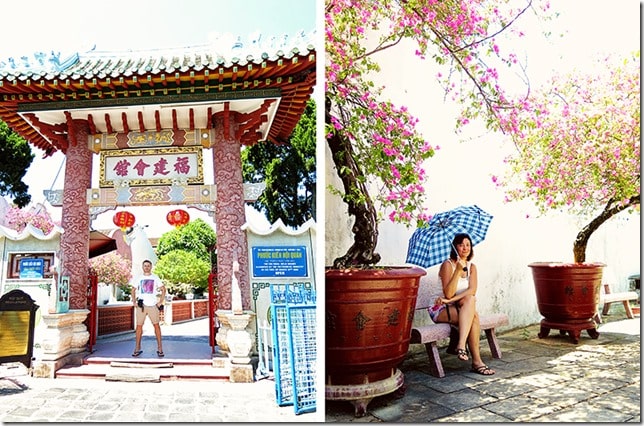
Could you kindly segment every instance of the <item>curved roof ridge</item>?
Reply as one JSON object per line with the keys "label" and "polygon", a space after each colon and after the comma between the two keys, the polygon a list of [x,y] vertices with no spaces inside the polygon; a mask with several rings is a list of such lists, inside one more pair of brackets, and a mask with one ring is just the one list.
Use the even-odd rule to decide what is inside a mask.
{"label": "curved roof ridge", "polygon": [[242,230],[248,231],[258,235],[265,236],[273,233],[278,230],[286,235],[295,236],[303,234],[309,230],[315,231],[316,227],[315,220],[309,219],[304,223],[296,228],[285,225],[279,217],[276,222],[275,222],[267,228],[260,228],[255,223],[247,222],[241,226]]}
{"label": "curved roof ridge", "polygon": [[[164,59],[177,58],[183,62],[183,67],[228,66],[235,64],[260,63],[265,60],[276,60],[281,57],[291,58],[296,55],[305,54],[314,49],[316,31],[307,32],[301,30],[295,34],[265,35],[257,31],[248,34],[245,38],[231,33],[214,33],[210,42],[188,46],[118,50],[97,50],[96,45],[84,52],[75,52],[61,59],[61,52],[52,51],[48,55],[44,52],[34,52],[31,57],[24,55],[19,58],[11,57],[4,60],[0,57],[0,76],[10,76],[59,75],[66,76],[74,73],[77,68],[85,69],[98,58],[130,59],[142,63],[140,72],[154,72],[149,63],[159,64]],[[131,71],[139,71],[139,66],[126,67]],[[205,65],[202,58],[207,58]],[[163,69],[156,66],[157,71]]]}

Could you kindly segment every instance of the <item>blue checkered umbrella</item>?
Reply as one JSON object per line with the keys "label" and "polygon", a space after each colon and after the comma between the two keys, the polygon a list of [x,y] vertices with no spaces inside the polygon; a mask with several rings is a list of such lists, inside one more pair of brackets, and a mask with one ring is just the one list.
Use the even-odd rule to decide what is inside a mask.
{"label": "blue checkered umbrella", "polygon": [[435,214],[426,226],[416,229],[410,239],[407,254],[407,262],[426,268],[439,264],[448,258],[451,250],[454,236],[459,233],[465,233],[469,235],[473,246],[483,241],[493,216],[474,205],[472,206],[462,206],[448,211]]}

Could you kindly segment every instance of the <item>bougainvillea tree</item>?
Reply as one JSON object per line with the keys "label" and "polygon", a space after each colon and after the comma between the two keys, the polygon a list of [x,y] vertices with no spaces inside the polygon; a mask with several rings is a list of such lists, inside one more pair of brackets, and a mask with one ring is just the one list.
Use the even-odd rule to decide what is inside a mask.
{"label": "bougainvillea tree", "polygon": [[[537,10],[532,0],[475,0],[469,1],[445,0],[327,0],[325,14],[326,85],[325,92],[325,118],[327,142],[343,188],[334,190],[348,204],[348,213],[356,219],[353,226],[354,242],[345,255],[333,261],[333,268],[363,267],[379,263],[380,257],[375,251],[380,217],[374,205],[374,199],[394,223],[420,225],[429,218],[424,206],[425,161],[434,155],[435,149],[416,129],[418,119],[404,106],[382,99],[383,86],[376,86],[372,78],[379,70],[378,55],[397,51],[403,38],[415,42],[415,50],[403,53],[433,60],[442,72],[434,76],[443,86],[446,97],[464,106],[456,125],[462,125],[481,115],[490,122],[496,122],[499,111],[509,107],[499,79],[499,70],[494,66],[515,66],[518,60],[510,52],[504,53],[497,42],[497,36],[509,29],[524,12]],[[434,104],[437,111],[445,98],[439,98]],[[548,8],[545,1],[538,10],[543,11]],[[368,191],[375,188],[373,196]]]}
{"label": "bougainvillea tree", "polygon": [[45,210],[40,210],[21,208],[14,206],[9,208],[5,214],[4,223],[8,228],[13,229],[19,232],[23,231],[29,223],[30,224],[43,232],[43,234],[47,235],[54,229],[54,223],[49,213]]}
{"label": "bougainvillea tree", "polygon": [[505,187],[507,201],[531,198],[542,213],[551,210],[561,210],[592,218],[579,232],[573,244],[574,262],[585,262],[587,242],[594,231],[610,218],[624,210],[639,208],[640,202],[640,55],[639,51],[629,58],[603,58],[592,68],[560,76],[554,76],[548,85],[542,89],[534,91],[515,108],[507,112],[500,122],[512,137],[517,148],[516,153],[507,159],[509,166],[508,173],[504,178],[492,177],[497,184]]}
{"label": "bougainvillea tree", "polygon": [[109,284],[114,284],[124,289],[128,287],[132,276],[131,271],[131,261],[123,257],[114,251],[89,259],[89,267],[91,272],[97,275],[98,282]]}

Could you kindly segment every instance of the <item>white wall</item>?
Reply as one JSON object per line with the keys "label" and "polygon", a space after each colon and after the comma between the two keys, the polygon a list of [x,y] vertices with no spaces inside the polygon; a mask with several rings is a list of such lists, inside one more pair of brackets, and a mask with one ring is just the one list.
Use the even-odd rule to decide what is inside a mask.
{"label": "white wall", "polygon": [[[511,328],[538,322],[542,318],[538,312],[529,263],[539,261],[573,261],[572,246],[577,233],[587,221],[564,213],[552,213],[540,218],[531,202],[503,203],[503,193],[494,187],[490,176],[503,174],[503,157],[513,148],[501,135],[487,134],[475,127],[468,135],[472,139],[461,143],[463,137],[453,133],[455,106],[443,103],[442,93],[433,82],[436,71],[430,62],[413,58],[414,46],[408,44],[395,51],[404,53],[380,58],[382,69],[376,77],[376,82],[386,85],[385,93],[396,103],[408,106],[411,113],[420,119],[419,128],[432,145],[441,147],[427,165],[428,183],[426,187],[429,197],[427,206],[432,214],[462,205],[476,204],[494,216],[485,241],[475,247],[475,261],[479,270],[479,308],[480,312],[503,311],[509,315]],[[598,261],[608,264],[604,271],[604,281],[611,283],[615,292],[628,289],[627,276],[640,272],[640,215],[621,213],[599,228],[590,239],[587,251],[587,261]],[[345,204],[327,192],[325,199],[325,263],[329,266],[335,258],[344,254],[350,245],[352,218],[347,217]],[[387,219],[379,226],[380,236],[377,250],[382,256],[381,265],[399,265],[405,262],[408,240],[414,230],[392,224]],[[340,187],[328,146],[326,152],[326,182]],[[530,51],[531,64],[536,60]],[[434,267],[429,273],[437,273]]]}

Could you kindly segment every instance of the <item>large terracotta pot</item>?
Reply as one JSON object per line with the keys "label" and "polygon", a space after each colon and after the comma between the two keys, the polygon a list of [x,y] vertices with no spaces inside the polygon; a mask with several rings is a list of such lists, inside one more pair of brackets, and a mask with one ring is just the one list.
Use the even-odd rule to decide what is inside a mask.
{"label": "large terracotta pot", "polygon": [[607,265],[600,263],[564,263],[539,262],[528,265],[532,270],[539,312],[544,318],[541,323],[541,330],[539,334],[541,338],[548,336],[550,329],[558,329],[562,332],[568,332],[574,343],[578,343],[581,331],[586,329],[591,337],[596,339],[599,335],[594,320],[599,301],[603,269]]}
{"label": "large terracotta pot", "polygon": [[356,416],[363,413],[370,398],[392,392],[403,385],[403,376],[396,368],[404,359],[408,351],[414,310],[421,276],[426,274],[424,269],[416,267],[389,267],[367,270],[326,270],[325,289],[326,333],[326,371],[327,399],[361,400],[356,407]]}

